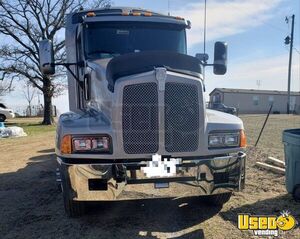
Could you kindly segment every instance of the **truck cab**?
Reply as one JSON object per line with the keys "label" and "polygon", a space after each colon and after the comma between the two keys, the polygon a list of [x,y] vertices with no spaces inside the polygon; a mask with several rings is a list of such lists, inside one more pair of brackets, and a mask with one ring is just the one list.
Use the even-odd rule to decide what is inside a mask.
{"label": "truck cab", "polygon": [[[69,14],[66,20],[66,50],[67,60],[65,64],[68,70],[68,83],[70,111],[60,116],[57,127],[56,150],[58,164],[57,179],[62,186],[65,208],[68,215],[73,216],[83,215],[86,201],[121,200],[131,198],[138,198],[142,191],[152,197],[206,195],[211,203],[222,204],[229,200],[232,190],[242,190],[245,180],[245,154],[246,140],[242,121],[237,117],[217,111],[206,109],[204,93],[203,68],[212,65],[216,74],[226,73],[227,45],[218,41],[215,46],[215,58],[213,64],[207,64],[204,59],[187,55],[186,30],[191,28],[190,22],[180,17],[169,16],[138,8],[106,8],[86,11],[80,11]],[[41,71],[45,74],[54,74],[56,65],[53,59],[51,41],[45,40],[40,43]]]}

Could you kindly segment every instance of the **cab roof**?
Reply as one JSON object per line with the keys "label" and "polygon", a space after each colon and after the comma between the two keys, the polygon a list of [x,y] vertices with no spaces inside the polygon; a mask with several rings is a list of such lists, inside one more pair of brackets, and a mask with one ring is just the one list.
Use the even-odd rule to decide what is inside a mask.
{"label": "cab roof", "polygon": [[153,18],[163,19],[164,22],[167,21],[174,23],[181,24],[186,24],[186,22],[184,18],[180,17],[170,16],[163,14],[144,9],[140,8],[128,7],[109,7],[105,8],[94,9],[84,10],[80,10],[71,14],[72,16],[72,23],[75,24],[83,22],[85,18],[90,17],[102,17],[123,16],[124,18],[133,17],[140,17],[145,18],[145,19],[150,17]]}

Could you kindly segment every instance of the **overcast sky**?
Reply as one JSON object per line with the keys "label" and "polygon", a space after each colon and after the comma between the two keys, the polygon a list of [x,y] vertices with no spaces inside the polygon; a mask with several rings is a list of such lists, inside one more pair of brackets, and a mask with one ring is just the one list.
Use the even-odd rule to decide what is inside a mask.
{"label": "overcast sky", "polygon": [[[300,69],[299,65],[300,61],[300,0],[207,0],[207,48],[211,61],[213,56],[213,45],[215,41],[219,40],[228,42],[229,49],[228,62],[228,73],[224,76],[216,76],[212,74],[212,69],[208,67],[206,70],[206,88],[208,93],[217,87],[256,89],[281,90],[287,90],[288,47],[284,45],[284,39],[290,32],[291,24],[286,24],[285,17],[295,14],[295,35],[293,57],[292,86],[292,91],[300,91]],[[170,0],[170,11],[172,15],[183,17],[192,21],[192,29],[187,31],[188,43],[188,54],[193,55],[199,52],[203,52],[203,24],[204,0]],[[145,8],[167,14],[168,12],[168,0],[113,0],[115,6],[132,6]],[[12,106],[26,103],[17,87],[15,91],[5,97],[5,102]],[[66,94],[54,100],[60,111],[63,112],[68,110],[67,91]],[[260,86],[256,83],[260,81]]]}

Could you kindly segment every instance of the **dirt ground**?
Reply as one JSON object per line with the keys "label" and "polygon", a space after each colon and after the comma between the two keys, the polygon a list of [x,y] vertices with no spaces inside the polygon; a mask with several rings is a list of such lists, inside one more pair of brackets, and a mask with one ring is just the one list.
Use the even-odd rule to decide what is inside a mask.
{"label": "dirt ground", "polygon": [[[295,202],[290,195],[286,194],[284,177],[254,167],[254,161],[263,161],[269,156],[274,156],[283,160],[283,146],[281,142],[282,130],[286,128],[300,128],[300,116],[272,115],[259,144],[257,148],[252,147],[258,135],[265,116],[242,116],[249,140],[247,168],[246,187],[243,192],[235,193],[229,202],[221,208],[208,206],[198,197],[183,198],[175,200],[173,198],[136,200],[116,202],[107,202],[89,205],[89,210],[86,216],[75,219],[68,218],[64,213],[62,198],[55,182],[55,171],[56,165],[54,151],[54,129],[41,129],[23,138],[0,140],[0,238],[98,238],[211,238],[215,239],[228,238],[250,238],[254,235],[250,232],[242,232],[237,229],[237,213],[244,213],[263,215],[279,215],[282,210],[289,210],[300,223],[300,204]],[[299,227],[287,233],[281,234],[280,238],[300,238],[300,231]],[[25,129],[31,130],[34,125],[28,124]],[[17,122],[9,122],[13,124]]]}

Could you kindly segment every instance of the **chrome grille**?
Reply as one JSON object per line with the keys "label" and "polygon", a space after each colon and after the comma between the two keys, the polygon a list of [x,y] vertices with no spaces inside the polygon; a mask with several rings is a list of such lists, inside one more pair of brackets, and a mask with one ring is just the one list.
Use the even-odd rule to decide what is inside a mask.
{"label": "chrome grille", "polygon": [[158,98],[157,83],[144,83],[142,84],[138,84],[126,86],[124,88],[123,95],[122,122],[124,151],[129,154],[150,153],[154,153],[158,151],[159,144],[158,111]]}
{"label": "chrome grille", "polygon": [[197,150],[198,146],[199,132],[199,103],[197,86],[189,84],[177,83],[166,83],[165,92],[165,147],[166,151],[171,152],[189,152]]}

